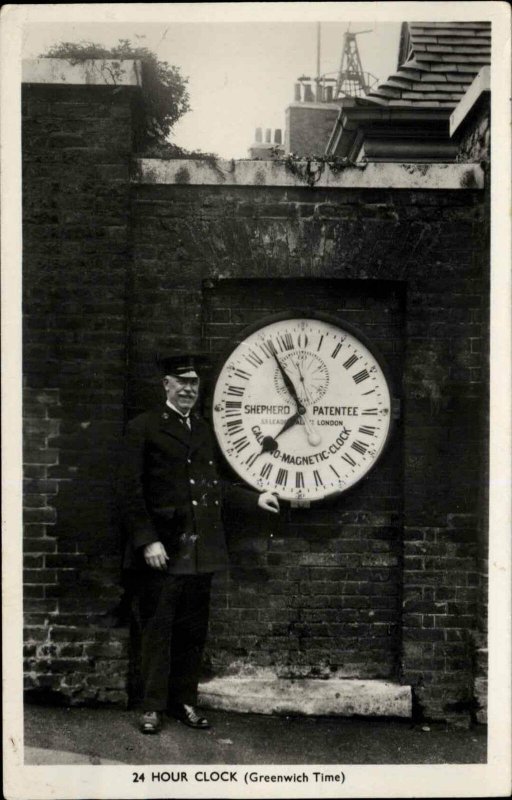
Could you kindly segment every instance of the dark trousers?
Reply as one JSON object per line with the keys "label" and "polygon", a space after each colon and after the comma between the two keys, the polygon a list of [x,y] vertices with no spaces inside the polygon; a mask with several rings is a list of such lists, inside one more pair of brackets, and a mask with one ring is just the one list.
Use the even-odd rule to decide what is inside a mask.
{"label": "dark trousers", "polygon": [[139,595],[139,609],[141,632],[141,673],[143,688],[142,708],[149,711],[162,711],[169,708],[172,703],[184,703],[194,705],[197,701],[197,689],[208,626],[211,574],[189,575],[175,575],[152,570],[145,573]]}

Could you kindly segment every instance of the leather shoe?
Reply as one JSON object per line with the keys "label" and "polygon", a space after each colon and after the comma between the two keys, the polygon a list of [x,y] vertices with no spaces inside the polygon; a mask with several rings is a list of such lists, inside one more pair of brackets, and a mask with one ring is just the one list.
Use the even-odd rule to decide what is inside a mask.
{"label": "leather shoe", "polygon": [[159,732],[162,724],[161,713],[154,711],[147,711],[141,715],[139,723],[140,731],[146,734],[155,734]]}
{"label": "leather shoe", "polygon": [[186,704],[173,704],[168,713],[188,726],[197,729],[207,729],[211,727],[210,722],[199,714],[194,706]]}

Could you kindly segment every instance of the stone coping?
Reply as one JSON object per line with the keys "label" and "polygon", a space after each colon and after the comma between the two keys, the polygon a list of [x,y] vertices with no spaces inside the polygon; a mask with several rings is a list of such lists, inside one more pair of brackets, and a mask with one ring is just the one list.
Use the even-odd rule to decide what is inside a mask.
{"label": "stone coping", "polygon": [[289,109],[301,108],[311,110],[326,110],[324,109],[339,111],[341,110],[341,101],[338,103],[333,102],[313,101],[295,101],[289,103],[286,108],[285,111]]}
{"label": "stone coping", "polygon": [[224,160],[174,159],[170,160],[142,158],[136,160],[132,182],[140,184],[245,186],[306,187],[314,185],[319,188],[385,189],[482,189],[484,185],[484,174],[479,164],[437,163],[369,163],[333,170],[326,162],[302,161],[293,166],[293,172],[283,161],[267,160]]}
{"label": "stone coping", "polygon": [[141,62],[136,60],[88,59],[77,63],[61,58],[40,58],[36,59],[25,59],[22,63],[22,82],[37,84],[87,85],[141,86]]}

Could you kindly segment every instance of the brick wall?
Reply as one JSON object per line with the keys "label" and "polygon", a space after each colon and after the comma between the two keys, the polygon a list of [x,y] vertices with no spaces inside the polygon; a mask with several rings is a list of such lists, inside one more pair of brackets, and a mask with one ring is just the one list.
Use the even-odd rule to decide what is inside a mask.
{"label": "brick wall", "polygon": [[27,85],[23,89],[24,324],[25,421],[25,619],[27,626],[27,663],[26,684],[29,691],[91,700],[123,699],[127,653],[123,640],[104,629],[95,631],[119,600],[118,539],[112,508],[111,476],[116,444],[123,426],[126,361],[126,283],[130,252],[128,179],[132,145],[131,96],[129,88]]}
{"label": "brick wall", "polygon": [[290,105],[286,110],[285,152],[302,156],[323,155],[325,151],[336,120],[339,113],[339,107],[328,106],[319,103],[314,105],[310,104],[298,104]]}
{"label": "brick wall", "polygon": [[[363,485],[332,507],[313,507],[306,511],[284,509],[279,519],[255,520],[235,517],[226,521],[232,567],[227,578],[218,582],[213,604],[215,610],[210,630],[209,653],[216,670],[246,669],[252,665],[273,667],[283,677],[343,676],[365,678],[396,678],[399,658],[402,506],[401,437],[398,429],[390,448]],[[203,294],[204,341],[216,355],[225,350],[246,325],[284,308],[300,316],[309,308],[321,309],[359,327],[380,349],[390,367],[397,392],[400,392],[403,348],[403,304],[399,283],[328,280],[219,280]],[[233,479],[225,469],[225,480]]]}
{"label": "brick wall", "polygon": [[132,120],[130,88],[31,86],[24,88],[24,227],[25,513],[27,691],[82,702],[126,702],[127,635],[113,617],[119,598],[119,537],[111,493],[116,449],[125,418],[158,401],[162,393],[152,362],[157,342],[209,346],[214,354],[251,317],[302,304],[302,298],[345,317],[378,340],[402,387],[402,414],[397,435],[381,466],[353,491],[329,507],[286,512],[265,531],[228,522],[233,571],[216,584],[208,650],[214,671],[232,671],[253,663],[273,665],[281,674],[395,677],[413,685],[419,707],[427,716],[445,718],[472,707],[475,695],[475,631],[481,630],[486,521],[483,517],[481,456],[486,444],[488,241],[486,202],[478,189],[439,190],[339,189],[257,186],[129,185]]}
{"label": "brick wall", "polygon": [[[194,344],[209,342],[215,351],[214,324],[226,325],[227,307],[214,309],[215,287],[232,280],[248,280],[246,294],[257,316],[266,309],[255,301],[260,279],[309,280],[364,281],[365,296],[371,297],[375,280],[396,281],[405,291],[405,350],[402,429],[403,457],[402,621],[399,652],[400,678],[414,686],[419,705],[428,716],[445,717],[472,706],[473,632],[476,624],[478,571],[477,557],[482,407],[486,319],[482,318],[484,242],[480,238],[485,212],[478,191],[324,190],[139,185],[134,191],[134,288],[131,405],[135,411],[156,400],[160,393],[149,366],[155,341],[162,337]],[[235,664],[254,657],[287,671],[302,663],[306,672],[331,666],[361,674],[377,674],[384,661],[368,659],[368,673],[347,635],[351,623],[361,635],[358,645],[360,655],[373,634],[368,615],[377,605],[356,612],[364,597],[340,609],[333,570],[361,563],[365,547],[375,552],[375,532],[364,521],[382,513],[379,524],[396,543],[396,507],[379,508],[379,497],[365,494],[364,484],[349,499],[354,516],[343,516],[346,500],[326,512],[324,529],[315,515],[285,519],[271,542],[238,541],[234,547],[235,572],[218,591],[210,644],[212,659],[226,667],[226,652]],[[383,536],[385,587],[399,554]],[[231,305],[229,325],[245,322],[248,308],[240,308],[240,293]],[[251,626],[252,638],[229,640],[240,627],[242,617]],[[356,556],[351,526],[361,526],[361,550]],[[377,591],[379,577],[368,572],[367,598]],[[323,592],[307,598],[309,581],[319,581]],[[284,614],[280,625],[268,610],[272,605]],[[327,537],[322,532],[337,525],[343,533]],[[368,312],[355,308],[359,321]],[[397,602],[392,588],[390,606]],[[268,638],[276,637],[273,652]],[[248,563],[258,564],[252,575]],[[380,657],[387,649],[380,643]]]}
{"label": "brick wall", "polygon": [[[487,722],[488,655],[487,642],[488,620],[488,528],[487,524],[489,457],[487,442],[483,440],[480,452],[480,461],[483,480],[480,497],[480,508],[478,552],[477,624],[474,633],[474,696],[476,708],[476,718],[481,722]],[[490,313],[490,289],[488,271],[486,267],[487,244],[490,237],[490,145],[490,93],[481,100],[477,108],[461,126],[458,160],[462,162],[480,162],[485,170],[486,180],[483,203],[486,210],[479,233],[478,251],[486,289],[482,294],[481,320],[488,320]],[[489,352],[488,329],[484,326],[483,335],[482,360],[481,364],[486,388],[481,396],[482,410],[481,417],[487,427],[489,422]]]}

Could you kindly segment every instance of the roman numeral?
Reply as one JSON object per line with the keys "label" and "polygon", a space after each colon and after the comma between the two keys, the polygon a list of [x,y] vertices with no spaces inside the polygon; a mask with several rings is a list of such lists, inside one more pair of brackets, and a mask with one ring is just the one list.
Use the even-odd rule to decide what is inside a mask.
{"label": "roman numeral", "polygon": [[259,455],[258,453],[254,453],[249,456],[249,458],[244,462],[249,466],[253,466]]}
{"label": "roman numeral", "polygon": [[343,367],[348,370],[349,369],[359,360],[359,357],[352,355],[343,363]]}
{"label": "roman numeral", "polygon": [[294,346],[292,337],[290,333],[285,333],[277,337],[281,352],[288,350],[293,350]]}
{"label": "roman numeral", "polygon": [[374,426],[362,426],[357,430],[364,435],[366,435],[373,436],[376,429]]}
{"label": "roman numeral", "polygon": [[329,464],[330,468],[337,477],[340,478],[340,476],[336,469],[331,465],[330,466]]}
{"label": "roman numeral", "polygon": [[361,394],[364,396],[365,396],[375,392],[375,389],[371,389],[373,390],[370,390]]}
{"label": "roman numeral", "polygon": [[253,351],[251,350],[249,353],[245,355],[246,360],[254,366],[257,367],[264,363],[263,362],[261,358]]}
{"label": "roman numeral", "polygon": [[250,444],[247,438],[247,436],[244,436],[239,439],[233,442],[233,446],[238,453],[239,453],[245,449]]}
{"label": "roman numeral", "polygon": [[320,338],[319,343],[317,348],[317,352],[320,351],[324,337],[324,335],[321,335]]}
{"label": "roman numeral", "polygon": [[268,479],[273,468],[273,465],[269,463],[265,463],[260,472],[260,476],[265,479]]}
{"label": "roman numeral", "polygon": [[341,343],[338,343],[335,347],[332,353],[331,352],[331,356],[334,360],[338,354],[342,346]]}
{"label": "roman numeral", "polygon": [[354,381],[358,384],[363,381],[370,377],[369,372],[365,369],[363,369],[363,370],[353,376]]}
{"label": "roman numeral", "polygon": [[227,395],[234,396],[243,396],[245,389],[245,387],[233,386],[230,385],[227,390]]}
{"label": "roman numeral", "polygon": [[323,482],[321,477],[318,471],[314,469],[313,474],[314,478],[316,487],[321,486],[323,486]]}
{"label": "roman numeral", "polygon": [[276,485],[280,485],[284,487],[285,487],[287,483],[288,472],[289,471],[283,468],[279,468],[276,480]]}
{"label": "roman numeral", "polygon": [[263,351],[267,358],[272,357],[276,353],[276,349],[274,343],[270,339],[265,342],[258,345],[262,351]]}
{"label": "roman numeral", "polygon": [[226,403],[226,413],[223,415],[226,417],[237,417],[240,413],[242,407],[242,403],[238,400],[239,401],[229,401],[229,399]]}
{"label": "roman numeral", "polygon": [[304,488],[304,477],[302,472],[301,471],[297,471],[295,477],[295,487],[298,489]]}
{"label": "roman numeral", "polygon": [[367,449],[368,449],[368,445],[364,443],[357,440],[356,441],[352,443],[351,448],[363,455],[365,454]]}
{"label": "roman numeral", "polygon": [[368,408],[361,412],[361,415],[377,415],[378,413],[378,409],[376,408]]}
{"label": "roman numeral", "polygon": [[242,419],[240,417],[239,419],[229,420],[226,424],[229,434],[233,435],[239,433],[243,431]]}
{"label": "roman numeral", "polygon": [[245,380],[248,380],[251,376],[251,374],[239,368],[235,369],[233,374]]}
{"label": "roman numeral", "polygon": [[350,466],[354,467],[356,464],[356,463],[352,457],[347,453],[346,453],[342,455],[342,459],[346,461]]}

